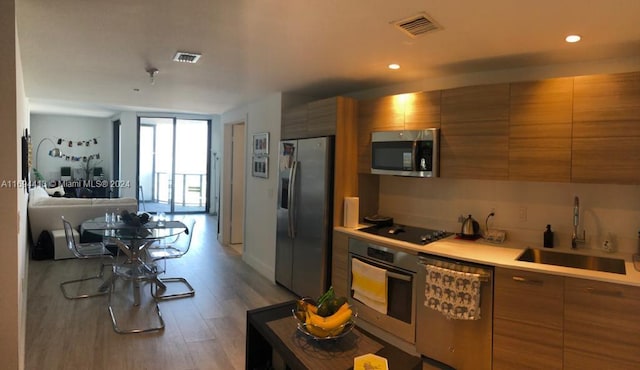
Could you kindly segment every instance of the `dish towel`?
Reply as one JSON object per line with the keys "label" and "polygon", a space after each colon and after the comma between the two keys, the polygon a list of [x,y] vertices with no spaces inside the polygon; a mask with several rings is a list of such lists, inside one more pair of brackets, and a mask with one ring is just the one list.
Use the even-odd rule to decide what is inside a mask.
{"label": "dish towel", "polygon": [[481,283],[479,274],[466,272],[462,272],[428,264],[425,265],[426,271],[425,298],[424,305],[441,313],[447,317],[452,319],[469,320],[476,320],[480,319],[480,289]]}
{"label": "dish towel", "polygon": [[351,267],[352,279],[351,288],[353,291],[353,297],[373,309],[384,314],[387,314],[387,273],[385,269],[376,267],[361,261],[356,258],[351,258]]}

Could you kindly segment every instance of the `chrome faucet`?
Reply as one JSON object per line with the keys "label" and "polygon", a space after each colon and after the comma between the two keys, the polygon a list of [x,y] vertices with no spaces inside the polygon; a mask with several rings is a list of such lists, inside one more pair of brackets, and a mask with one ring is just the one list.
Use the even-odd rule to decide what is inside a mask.
{"label": "chrome faucet", "polygon": [[572,249],[577,248],[577,243],[585,243],[586,233],[584,229],[583,231],[582,238],[578,237],[579,215],[579,199],[576,195],[574,199],[573,218],[573,229],[571,245]]}

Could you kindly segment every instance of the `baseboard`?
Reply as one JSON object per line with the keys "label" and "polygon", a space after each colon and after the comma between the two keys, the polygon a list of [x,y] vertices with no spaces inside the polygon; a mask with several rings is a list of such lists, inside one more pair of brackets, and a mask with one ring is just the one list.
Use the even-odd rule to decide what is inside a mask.
{"label": "baseboard", "polygon": [[271,267],[265,264],[259,259],[254,258],[250,253],[246,253],[246,249],[242,256],[243,261],[253,268],[259,273],[272,282],[275,283],[275,270]]}

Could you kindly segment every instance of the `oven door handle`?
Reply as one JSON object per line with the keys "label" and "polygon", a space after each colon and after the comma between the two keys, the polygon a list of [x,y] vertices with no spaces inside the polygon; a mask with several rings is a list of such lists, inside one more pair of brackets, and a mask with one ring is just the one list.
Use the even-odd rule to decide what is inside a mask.
{"label": "oven door handle", "polygon": [[412,277],[408,275],[400,274],[389,271],[387,271],[387,276],[392,278],[409,282],[411,281]]}

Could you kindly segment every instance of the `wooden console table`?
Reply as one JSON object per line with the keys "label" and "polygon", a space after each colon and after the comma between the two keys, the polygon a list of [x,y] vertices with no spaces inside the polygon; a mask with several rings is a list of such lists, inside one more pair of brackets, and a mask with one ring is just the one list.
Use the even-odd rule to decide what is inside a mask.
{"label": "wooden console table", "polygon": [[336,340],[326,341],[317,341],[298,331],[296,327],[296,322],[291,310],[295,307],[295,300],[274,305],[247,311],[246,350],[246,369],[271,369],[274,351],[281,357],[289,370],[308,369],[346,370],[353,369],[353,358],[369,353],[374,353],[387,359],[390,369],[396,369],[417,370],[422,369],[421,357],[413,356],[378,338],[356,326],[350,333]]}

